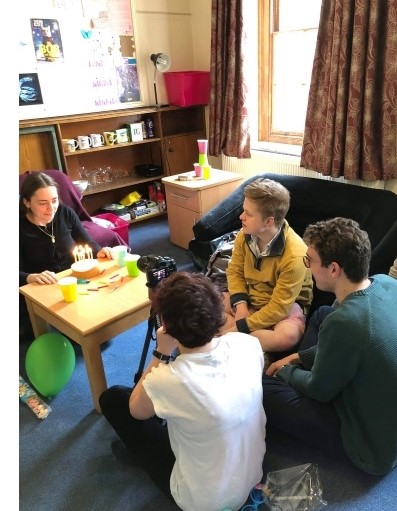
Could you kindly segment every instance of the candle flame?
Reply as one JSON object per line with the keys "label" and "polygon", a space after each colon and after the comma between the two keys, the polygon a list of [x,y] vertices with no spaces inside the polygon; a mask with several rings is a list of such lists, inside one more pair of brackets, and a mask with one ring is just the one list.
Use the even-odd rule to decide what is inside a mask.
{"label": "candle flame", "polygon": [[74,257],[75,261],[75,262],[80,261],[87,259],[93,259],[93,252],[90,246],[86,244],[84,247],[81,245],[75,246],[72,253]]}

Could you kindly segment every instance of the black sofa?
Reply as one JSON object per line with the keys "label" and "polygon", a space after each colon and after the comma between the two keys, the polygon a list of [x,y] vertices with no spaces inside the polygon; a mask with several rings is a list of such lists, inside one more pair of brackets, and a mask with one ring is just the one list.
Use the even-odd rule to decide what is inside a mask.
{"label": "black sofa", "polygon": [[[206,271],[208,260],[224,235],[241,227],[239,216],[242,212],[243,190],[248,183],[256,179],[270,179],[280,182],[291,192],[291,205],[286,218],[290,225],[298,234],[302,235],[307,225],[322,220],[339,216],[355,219],[368,234],[373,248],[369,274],[388,273],[397,255],[397,195],[390,191],[380,190],[314,178],[266,173],[254,176],[246,180],[231,194],[203,216],[193,227],[194,239],[189,242],[188,253],[197,268],[202,271]],[[322,292],[315,288],[311,312],[321,304],[331,304],[334,299],[332,294]]]}

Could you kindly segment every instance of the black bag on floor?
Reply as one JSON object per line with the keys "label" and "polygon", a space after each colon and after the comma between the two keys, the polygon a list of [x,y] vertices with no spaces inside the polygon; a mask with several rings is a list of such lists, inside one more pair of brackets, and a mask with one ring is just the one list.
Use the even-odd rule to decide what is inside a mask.
{"label": "black bag on floor", "polygon": [[210,277],[212,281],[220,287],[222,291],[227,291],[227,285],[226,270],[230,260],[235,240],[239,230],[236,230],[221,237],[221,239],[216,249],[210,257],[205,275]]}

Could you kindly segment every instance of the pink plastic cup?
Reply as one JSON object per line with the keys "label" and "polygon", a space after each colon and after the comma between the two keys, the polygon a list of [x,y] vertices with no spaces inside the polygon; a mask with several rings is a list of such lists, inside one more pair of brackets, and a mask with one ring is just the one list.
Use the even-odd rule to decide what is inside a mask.
{"label": "pink plastic cup", "polygon": [[195,176],[201,178],[202,176],[202,166],[198,163],[194,163]]}
{"label": "pink plastic cup", "polygon": [[207,154],[208,148],[208,140],[204,139],[199,139],[198,141],[197,139],[199,152],[201,154]]}

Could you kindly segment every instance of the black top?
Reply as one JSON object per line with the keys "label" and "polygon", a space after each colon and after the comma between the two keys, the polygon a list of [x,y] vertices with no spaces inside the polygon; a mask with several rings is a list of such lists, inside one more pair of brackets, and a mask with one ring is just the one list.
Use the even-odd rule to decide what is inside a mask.
{"label": "black top", "polygon": [[58,209],[53,220],[53,234],[55,238],[55,244],[51,241],[52,227],[51,223],[47,224],[45,231],[50,235],[45,234],[38,226],[32,223],[25,217],[20,217],[19,226],[19,286],[26,285],[27,276],[32,273],[40,273],[46,270],[52,271],[56,273],[68,269],[74,261],[73,250],[76,245],[89,245],[93,252],[93,257],[95,257],[101,248],[88,234],[76,213],[68,206],[60,203]]}

